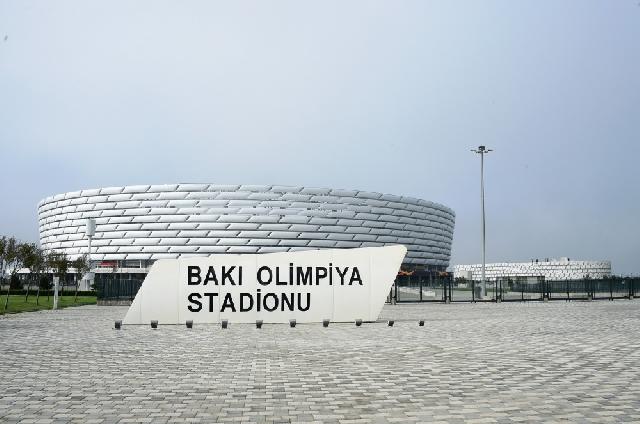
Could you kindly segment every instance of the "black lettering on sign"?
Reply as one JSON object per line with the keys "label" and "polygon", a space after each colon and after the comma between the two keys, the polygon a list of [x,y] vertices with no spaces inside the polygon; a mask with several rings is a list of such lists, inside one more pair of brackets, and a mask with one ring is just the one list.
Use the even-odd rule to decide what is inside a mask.
{"label": "black lettering on sign", "polygon": [[297,295],[298,301],[298,310],[303,311],[303,312],[308,310],[310,306],[310,301],[311,297],[310,293],[306,293],[306,307],[303,307],[302,304],[302,293],[298,293]]}
{"label": "black lettering on sign", "polygon": [[[189,305],[188,306],[188,310],[192,312],[198,312],[202,309],[202,305],[199,299],[201,299],[201,295],[198,293],[193,293],[189,294],[188,299],[191,304]],[[190,305],[192,304],[196,306],[194,306]]]}
{"label": "black lettering on sign", "polygon": [[258,313],[261,309],[261,289],[257,289],[257,302],[256,300],[257,308]]}
{"label": "black lettering on sign", "polygon": [[358,268],[354,266],[349,284],[350,285],[351,285],[355,282],[357,282],[360,284],[358,285],[363,285]]}
{"label": "black lettering on sign", "polygon": [[215,285],[218,285],[218,282],[214,267],[213,266],[209,266],[208,271],[205,277],[204,284],[202,285],[207,285],[209,281],[213,281]]}
{"label": "black lettering on sign", "polygon": [[234,282],[233,277],[231,274],[236,267],[232,266],[228,269],[226,269],[223,265],[222,270],[222,285],[224,285],[226,280],[228,280],[231,285],[235,285],[235,280]]}
{"label": "black lettering on sign", "polygon": [[236,310],[232,297],[231,293],[227,293],[225,296],[220,312],[225,312],[226,309],[229,308],[231,309],[231,312],[236,312]]}
{"label": "black lettering on sign", "polygon": [[297,267],[297,284],[300,285],[312,285],[313,276],[312,275],[312,267],[308,267],[304,268],[300,267]]}
{"label": "black lettering on sign", "polygon": [[[258,269],[257,276],[258,283],[264,286],[268,285],[271,283],[272,277],[272,273],[271,269],[267,266],[263,266]],[[263,275],[263,271],[266,271],[268,278],[267,280],[263,280],[262,273]]]}
{"label": "black lettering on sign", "polygon": [[285,279],[285,281],[281,281],[280,278],[280,267],[276,267],[276,280],[275,284],[278,285],[288,285],[288,283]]}
{"label": "black lettering on sign", "polygon": [[344,278],[349,268],[350,267],[345,267],[344,270],[342,270],[338,267],[336,267],[336,270],[340,278],[340,284],[343,285],[345,284]]}
{"label": "black lettering on sign", "polygon": [[[272,293],[269,293],[264,296],[263,301],[263,307],[266,311],[271,312],[272,312],[277,309],[279,304],[279,300],[276,294]],[[268,306],[268,301],[270,298],[273,299],[273,306]]]}
{"label": "black lettering on sign", "polygon": [[289,298],[286,293],[282,293],[281,304],[281,311],[285,311],[285,304],[289,311],[294,311],[295,302],[294,299],[294,293],[291,293]]}
{"label": "black lettering on sign", "polygon": [[201,278],[200,273],[201,271],[199,266],[188,266],[188,285],[197,285],[201,283]]}
{"label": "black lettering on sign", "polygon": [[208,297],[209,301],[208,303],[209,305],[209,312],[214,312],[214,303],[213,298],[218,296],[218,293],[204,293],[204,296]]}
{"label": "black lettering on sign", "polygon": [[315,271],[316,279],[316,285],[319,285],[320,281],[320,279],[328,277],[327,276],[327,268],[323,267],[316,267],[316,273]]}
{"label": "black lettering on sign", "polygon": [[[241,293],[240,296],[240,312],[245,312],[249,311],[253,309],[254,300],[252,295],[249,293]],[[246,303],[245,301],[246,298]]]}

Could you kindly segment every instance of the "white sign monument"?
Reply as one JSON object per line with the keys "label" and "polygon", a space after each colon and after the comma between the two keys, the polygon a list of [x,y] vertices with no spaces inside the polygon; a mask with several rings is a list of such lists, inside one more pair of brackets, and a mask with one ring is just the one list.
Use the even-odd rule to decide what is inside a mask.
{"label": "white sign monument", "polygon": [[293,319],[300,323],[319,322],[328,319],[334,322],[373,321],[377,320],[407,250],[403,245],[396,246],[343,249],[313,250],[264,254],[224,254],[199,257],[159,260],[154,263],[123,320],[123,324],[148,324],[155,319],[160,324],[183,324],[190,319],[195,323],[218,323],[225,319],[232,323],[253,323],[260,319],[266,323],[287,323]]}

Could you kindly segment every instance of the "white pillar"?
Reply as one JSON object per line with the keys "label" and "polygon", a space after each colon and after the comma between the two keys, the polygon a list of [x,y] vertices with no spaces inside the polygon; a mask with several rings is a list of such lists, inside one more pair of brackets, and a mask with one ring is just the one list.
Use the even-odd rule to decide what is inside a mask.
{"label": "white pillar", "polygon": [[53,307],[54,310],[58,308],[58,293],[59,281],[59,277],[55,276],[53,278],[54,288]]}
{"label": "white pillar", "polygon": [[82,283],[82,290],[87,291],[91,289],[91,285],[93,284],[94,274],[92,271],[91,250],[92,236],[88,236],[88,255],[87,259],[89,267],[89,270],[83,278]]}
{"label": "white pillar", "polygon": [[90,288],[93,284],[94,278],[94,274],[92,271],[91,251],[91,247],[92,237],[95,235],[96,223],[94,218],[88,218],[86,224],[86,234],[88,238],[88,255],[87,259],[89,267],[89,272],[85,276],[83,280],[83,290],[90,290]]}

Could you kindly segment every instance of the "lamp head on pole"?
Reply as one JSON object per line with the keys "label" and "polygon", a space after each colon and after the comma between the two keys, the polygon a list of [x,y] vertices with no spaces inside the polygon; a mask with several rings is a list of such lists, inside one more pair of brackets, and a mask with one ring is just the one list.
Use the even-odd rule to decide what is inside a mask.
{"label": "lamp head on pole", "polygon": [[490,152],[494,150],[492,149],[487,149],[486,146],[482,145],[481,145],[477,147],[479,148],[477,149],[471,149],[472,152],[480,154],[485,154]]}
{"label": "lamp head on pole", "polygon": [[86,222],[86,235],[90,238],[94,236],[96,227],[96,222],[94,218],[88,218]]}

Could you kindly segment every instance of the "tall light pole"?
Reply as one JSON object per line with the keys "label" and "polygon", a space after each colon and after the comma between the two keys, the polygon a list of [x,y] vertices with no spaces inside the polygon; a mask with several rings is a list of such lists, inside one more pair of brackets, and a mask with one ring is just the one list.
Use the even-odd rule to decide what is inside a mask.
{"label": "tall light pole", "polygon": [[487,149],[485,146],[481,145],[476,149],[472,149],[471,151],[480,155],[481,161],[480,173],[481,173],[480,183],[481,187],[481,212],[482,220],[481,218],[482,236],[482,258],[481,281],[481,297],[485,298],[487,293],[486,286],[486,277],[485,273],[486,263],[486,246],[485,239],[486,235],[485,226],[485,212],[484,189],[484,155],[492,151],[492,149]]}

